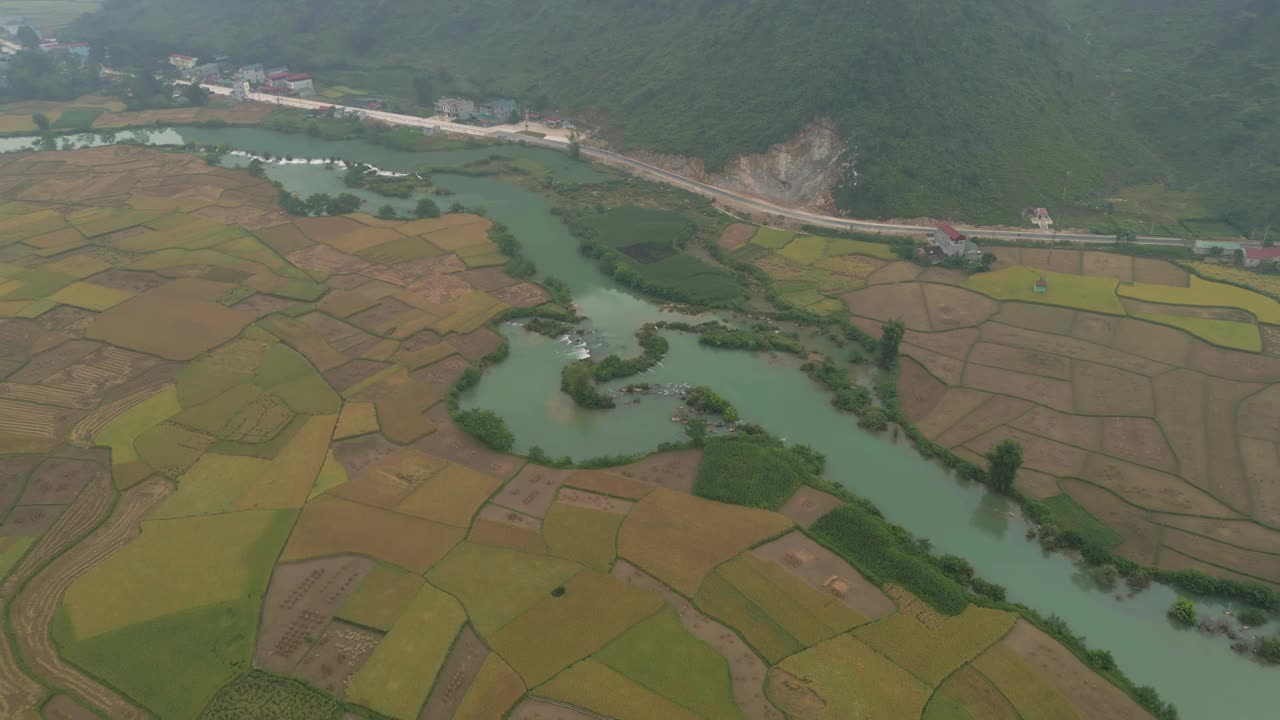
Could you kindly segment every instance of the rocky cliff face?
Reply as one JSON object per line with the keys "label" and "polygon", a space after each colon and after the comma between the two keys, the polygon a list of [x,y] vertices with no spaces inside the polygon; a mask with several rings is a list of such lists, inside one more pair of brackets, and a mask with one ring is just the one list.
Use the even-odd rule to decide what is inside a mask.
{"label": "rocky cliff face", "polygon": [[816,120],[787,142],[772,146],[764,153],[740,156],[731,161],[721,173],[707,173],[700,159],[682,156],[637,152],[627,153],[635,158],[681,175],[791,207],[832,212],[836,209],[830,191],[844,176],[850,162],[849,149],[832,123]]}

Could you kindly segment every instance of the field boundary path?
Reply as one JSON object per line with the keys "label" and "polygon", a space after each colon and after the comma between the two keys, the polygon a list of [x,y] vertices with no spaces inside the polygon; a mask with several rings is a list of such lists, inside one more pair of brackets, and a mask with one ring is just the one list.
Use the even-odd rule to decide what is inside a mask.
{"label": "field boundary path", "polygon": [[[752,211],[765,213],[816,226],[839,230],[901,235],[912,235],[933,232],[933,227],[837,217],[781,206],[760,198],[745,195],[684,176],[612,151],[582,145],[581,154],[606,163],[622,167],[657,180]],[[569,140],[562,138],[540,138],[518,135],[507,126],[484,128],[441,120],[374,110],[360,110],[364,116],[387,124],[435,129],[470,136],[509,140],[517,139],[528,144],[567,151]],[[1004,240],[1026,240],[1038,242],[1062,241],[1085,244],[1115,244],[1115,236],[1032,230],[1013,230],[979,227],[959,227],[961,231],[971,235]],[[300,109],[312,110],[336,107],[335,103],[249,92],[247,98],[253,101]],[[1185,246],[1185,240],[1170,237],[1138,236],[1133,242],[1140,245]],[[231,88],[218,86],[203,86],[214,94],[231,95]]]}

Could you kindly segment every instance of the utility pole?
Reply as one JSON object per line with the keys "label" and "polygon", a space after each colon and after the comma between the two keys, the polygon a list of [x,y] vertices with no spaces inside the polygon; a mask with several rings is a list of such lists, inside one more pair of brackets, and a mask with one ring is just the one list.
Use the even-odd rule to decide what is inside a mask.
{"label": "utility pole", "polygon": [[1062,201],[1065,202],[1069,181],[1072,171],[1068,170],[1066,173],[1066,178],[1064,182],[1064,188],[1062,196]]}
{"label": "utility pole", "polygon": [[1267,241],[1271,227],[1271,223],[1269,223],[1264,233],[1264,237],[1262,241],[1264,245]]}

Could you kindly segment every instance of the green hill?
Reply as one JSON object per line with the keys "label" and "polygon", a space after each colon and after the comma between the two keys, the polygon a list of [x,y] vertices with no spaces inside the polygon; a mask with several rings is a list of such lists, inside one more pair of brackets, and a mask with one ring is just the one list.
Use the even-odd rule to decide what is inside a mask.
{"label": "green hill", "polygon": [[[1014,221],[1024,206],[1096,199],[1124,186],[1171,177],[1169,160],[1151,149],[1166,138],[1147,127],[1159,113],[1137,113],[1116,89],[1121,83],[1066,19],[1086,14],[1094,0],[675,0],[368,0],[107,0],[104,12],[80,20],[78,33],[110,43],[115,63],[159,51],[228,52],[238,59],[288,63],[311,70],[321,80],[392,97],[405,107],[445,93],[502,94],[589,121],[617,146],[701,157],[715,170],[737,154],[762,151],[820,116],[834,120],[851,147],[850,170],[834,194],[840,207],[860,216],[946,216],[978,222]],[[1141,0],[1119,4],[1141,16]]]}

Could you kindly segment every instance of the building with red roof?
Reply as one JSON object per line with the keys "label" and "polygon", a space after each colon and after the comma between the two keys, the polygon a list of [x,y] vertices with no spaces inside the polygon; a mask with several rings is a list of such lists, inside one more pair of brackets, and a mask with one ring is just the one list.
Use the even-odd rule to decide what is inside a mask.
{"label": "building with red roof", "polygon": [[940,248],[946,258],[959,257],[968,260],[979,260],[982,254],[980,248],[950,224],[943,223],[936,226],[933,236],[932,243],[934,247]]}
{"label": "building with red roof", "polygon": [[1276,264],[1280,264],[1280,247],[1250,247],[1244,249],[1244,256],[1243,263],[1245,267],[1257,267],[1265,263]]}

